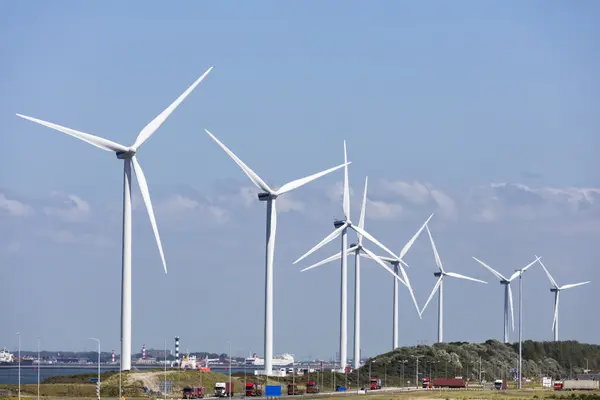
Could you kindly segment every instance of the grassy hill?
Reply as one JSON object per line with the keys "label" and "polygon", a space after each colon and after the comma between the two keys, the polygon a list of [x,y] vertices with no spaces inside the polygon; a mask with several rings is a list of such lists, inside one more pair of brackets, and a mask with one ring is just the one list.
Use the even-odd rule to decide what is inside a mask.
{"label": "grassy hill", "polygon": [[[404,369],[404,379],[414,382],[416,370],[416,356],[419,356],[419,372],[424,376],[440,377],[449,376],[462,376],[471,380],[478,380],[481,360],[482,377],[488,381],[495,379],[512,379],[511,369],[516,368],[518,361],[518,344],[505,344],[495,340],[489,340],[481,344],[461,342],[435,344],[431,346],[421,345],[413,347],[403,347],[368,360],[360,370],[361,380],[368,376],[370,366],[372,375],[390,377],[394,381],[401,377]],[[545,342],[523,341],[523,377],[551,376],[557,378],[572,376],[582,372],[586,367],[586,358],[589,369],[596,371],[600,364],[600,346],[579,343],[575,341]]]}

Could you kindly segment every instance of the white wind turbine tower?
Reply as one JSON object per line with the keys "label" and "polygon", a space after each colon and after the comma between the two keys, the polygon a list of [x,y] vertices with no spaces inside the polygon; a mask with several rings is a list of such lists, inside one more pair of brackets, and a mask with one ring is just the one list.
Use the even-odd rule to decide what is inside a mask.
{"label": "white wind turbine tower", "polygon": [[[345,220],[337,220],[333,222],[336,229],[319,243],[295,261],[294,265],[300,261],[339,236],[342,235],[341,252],[346,252],[347,246],[347,229],[349,228],[353,230],[358,234],[366,238],[396,258],[395,254],[388,249],[359,225],[354,225],[350,219],[350,206],[348,176],[347,166],[346,165],[344,176],[343,201],[343,209]],[[340,367],[343,371],[347,364],[347,257],[341,257],[341,279],[340,302]],[[364,251],[382,266],[392,272],[376,255],[363,247]],[[344,140],[344,159],[347,160],[346,147],[346,143]]]}
{"label": "white wind turbine tower", "polygon": [[482,283],[487,283],[487,282],[477,279],[465,276],[457,273],[445,271],[440,258],[432,236],[428,226],[426,226],[427,231],[430,239],[437,267],[439,268],[439,272],[435,272],[433,276],[439,277],[430,295],[421,312],[422,314],[437,290],[439,290],[438,297],[438,342],[443,343],[443,282],[444,276],[448,276],[461,279]]}
{"label": "white wind turbine tower", "polygon": [[141,130],[132,146],[127,147],[106,139],[38,119],[18,114],[18,116],[70,135],[104,150],[114,152],[118,159],[124,160],[123,209],[122,263],[121,320],[121,370],[131,370],[131,365],[131,247],[132,243],[131,202],[131,169],[132,163],[139,185],[141,194],[149,216],[165,272],[167,272],[166,263],[149,193],[147,182],[141,167],[137,159],[136,154],[141,145],[148,140],[178,106],[206,76],[214,68],[211,67],[199,78],[180,96],[168,107]]}
{"label": "white wind turbine tower", "polygon": [[553,324],[552,329],[554,333],[554,341],[558,341],[558,322],[559,320],[558,315],[559,305],[560,291],[584,285],[590,283],[590,281],[588,281],[572,284],[568,284],[561,286],[559,286],[544,265],[540,259],[538,258],[540,264],[544,270],[550,281],[553,287],[549,291],[554,292],[555,296],[554,305],[554,311]]}
{"label": "white wind turbine tower", "polygon": [[[360,313],[361,309],[360,290],[360,256],[372,258],[372,252],[363,246],[363,235],[357,234],[358,240],[358,244],[352,244],[346,251],[345,255],[354,254],[355,266],[354,322],[354,368],[360,368],[360,323],[361,317]],[[400,281],[407,287],[417,310],[419,313],[419,308],[412,287],[404,269],[401,265],[398,270],[398,263],[403,262],[401,258],[395,259],[387,257],[376,257],[372,259],[380,264],[394,276],[394,284],[396,288],[395,293],[397,297],[397,282]],[[366,178],[360,217],[359,220],[359,227],[364,229],[367,194],[368,177]],[[321,266],[337,259],[341,258],[341,251],[317,263],[303,269],[302,272]],[[401,253],[402,257],[408,251],[425,226],[425,223],[414,237],[406,244]],[[394,272],[382,262],[384,259],[396,267]],[[400,278],[399,273],[401,272],[404,279]]]}
{"label": "white wind turbine tower", "polygon": [[[476,261],[486,268],[500,280],[500,284],[504,286],[504,343],[509,343],[509,306],[510,308],[510,315],[512,326],[513,332],[515,327],[514,320],[513,297],[510,283],[520,275],[520,270],[513,273],[510,278],[507,278],[476,257],[471,257]],[[523,268],[523,272],[537,262],[539,258],[538,258]]]}
{"label": "white wind turbine tower", "polygon": [[[401,263],[408,267],[408,266],[403,260],[403,258],[419,236],[434,214],[431,214],[429,217],[416,233],[405,245],[398,256],[397,258],[384,257],[380,256],[381,259],[391,264],[394,268],[394,272],[397,274],[401,267]],[[393,332],[392,336],[393,340],[392,350],[398,348],[398,280],[394,279],[393,292]],[[413,295],[413,300],[421,319],[421,314]]]}
{"label": "white wind turbine tower", "polygon": [[249,178],[256,187],[263,191],[258,196],[259,201],[266,201],[267,205],[266,232],[266,261],[265,284],[265,292],[264,361],[265,372],[268,376],[272,374],[273,332],[273,266],[277,218],[276,205],[276,200],[278,196],[291,191],[334,171],[350,164],[349,162],[303,178],[286,183],[277,190],[271,189],[262,179],[211,133],[207,130],[205,130],[210,137],[227,153]]}

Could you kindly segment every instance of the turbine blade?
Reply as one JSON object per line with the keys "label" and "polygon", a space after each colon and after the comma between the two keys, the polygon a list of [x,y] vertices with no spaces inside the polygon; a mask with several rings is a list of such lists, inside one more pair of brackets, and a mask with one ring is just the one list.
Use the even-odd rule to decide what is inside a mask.
{"label": "turbine blade", "polygon": [[[320,266],[341,258],[341,251],[321,261],[303,269],[300,272],[308,271],[309,270]],[[346,255],[347,256],[356,250],[357,246],[352,246],[345,251]]]}
{"label": "turbine blade", "polygon": [[337,229],[335,230],[320,242],[299,258],[295,261],[293,263],[294,265],[323,246],[336,238],[341,234],[343,230],[347,228],[347,223],[345,223]]}
{"label": "turbine blade", "polygon": [[541,260],[539,260],[539,262],[548,278],[549,278],[550,283],[556,288],[560,288],[559,287],[556,282],[547,269]]}
{"label": "turbine blade", "polygon": [[426,225],[426,229],[428,233],[432,247],[434,254],[436,264],[442,273],[444,273],[444,269],[435,244],[432,236],[430,231],[428,227],[428,225]]}
{"label": "turbine blade", "polygon": [[350,226],[353,230],[381,248],[381,249],[385,251],[393,257],[395,258],[396,257],[394,253],[386,247],[370,234],[362,228],[359,227],[351,224]]}
{"label": "turbine blade", "polygon": [[416,240],[420,235],[422,231],[427,225],[430,220],[433,216],[434,214],[432,213],[422,226],[419,229],[415,234],[405,245],[402,249],[399,255],[399,259],[402,259],[410,249]]}
{"label": "turbine blade", "polygon": [[573,284],[562,285],[564,286],[560,287],[561,290],[568,289],[584,285],[589,283],[592,281],[584,281],[586,282],[582,282]]}
{"label": "turbine blade", "polygon": [[[382,256],[378,256],[380,259],[389,263],[393,263],[398,261],[405,266],[405,267],[410,268],[410,267],[407,263],[402,260],[398,260],[395,256],[394,258],[390,257]],[[363,254],[361,253],[360,255],[365,258],[371,258],[367,256],[369,255]]]}
{"label": "turbine blade", "polygon": [[369,257],[370,258],[381,266],[389,272],[397,279],[401,282],[406,286],[406,282],[398,275],[382,260],[376,255],[367,248],[366,247],[362,247],[362,249]]}
{"label": "turbine blade", "polygon": [[482,261],[476,258],[477,257],[472,257],[473,259],[479,263],[484,267],[494,274],[498,279],[503,280],[509,280],[506,278],[501,274]]}
{"label": "turbine blade", "polygon": [[487,282],[485,281],[473,278],[467,276],[452,272],[446,272],[445,274],[452,277],[460,279],[468,280],[481,283],[487,284]]}
{"label": "turbine blade", "polygon": [[512,291],[510,283],[508,285],[509,297],[509,301],[511,314],[512,326],[513,332],[515,328],[514,314],[513,299]]}
{"label": "turbine blade", "polygon": [[441,275],[435,285],[429,297],[420,313],[422,315],[425,310],[427,306],[430,302],[438,289],[442,281],[443,277],[443,275]]}
{"label": "turbine blade", "polygon": [[[365,218],[366,208],[367,193],[368,181],[368,177],[366,177],[365,180],[365,184],[363,194],[363,199],[361,209],[361,213],[359,218],[359,222],[358,226],[363,229],[364,229]],[[358,244],[362,244],[363,239],[362,235],[358,234]]]}
{"label": "turbine blade", "polygon": [[524,272],[534,264],[537,262],[541,261],[541,257],[536,257],[536,260],[533,261],[520,270],[517,271],[512,274],[509,280],[510,281],[511,281]]}
{"label": "turbine blade", "polygon": [[227,153],[242,170],[255,185],[260,189],[268,193],[274,193],[272,189],[251,169],[240,159],[220,141],[211,133],[205,128],[206,133]]}
{"label": "turbine blade", "polygon": [[165,258],[156,222],[151,201],[148,187],[147,182],[142,169],[138,161],[136,156],[132,157],[132,161],[136,176],[142,197],[148,213],[157,244],[160,255],[163,265],[165,273],[167,273],[167,270]]}
{"label": "turbine blade", "polygon": [[275,194],[280,195],[300,187],[310,182],[330,173],[347,165],[351,164],[351,161],[346,164],[342,164],[337,166],[306,177],[295,180],[287,183],[283,185],[280,189],[275,192]]}
{"label": "turbine blade", "polygon": [[422,319],[422,317],[413,289],[407,274],[402,265],[399,265],[399,269],[404,279],[405,283],[405,285],[409,291],[410,294],[417,311],[419,314],[420,319]]}
{"label": "turbine blade", "polygon": [[156,130],[164,123],[171,114],[186,98],[207,75],[213,68],[212,66],[199,78],[182,94],[169,106],[156,117],[141,130],[132,147],[135,151],[136,150],[153,135]]}
{"label": "turbine blade", "polygon": [[77,138],[104,150],[116,152],[123,151],[128,151],[127,147],[103,138],[79,131],[35,118],[19,114],[16,114],[17,116],[62,132]]}
{"label": "turbine blade", "polygon": [[348,170],[347,163],[348,165],[347,156],[346,146],[346,142],[344,139],[344,164],[345,162],[344,171],[344,176],[343,199],[343,210],[346,220],[350,220],[350,204],[349,189]]}

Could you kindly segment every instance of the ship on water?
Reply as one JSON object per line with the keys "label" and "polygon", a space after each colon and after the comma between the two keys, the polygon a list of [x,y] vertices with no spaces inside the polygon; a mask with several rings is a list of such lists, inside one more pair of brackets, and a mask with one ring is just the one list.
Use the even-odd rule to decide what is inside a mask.
{"label": "ship on water", "polygon": [[[0,366],[15,366],[19,365],[19,360],[11,353],[4,347],[0,352]],[[34,360],[31,358],[25,357],[21,357],[20,364],[23,365],[32,365]]]}
{"label": "ship on water", "polygon": [[[281,355],[277,355],[272,358],[272,366],[286,366],[294,364],[294,359],[293,354],[285,353]],[[245,358],[245,364],[249,366],[264,366],[264,358],[259,358],[256,353],[251,357]]]}

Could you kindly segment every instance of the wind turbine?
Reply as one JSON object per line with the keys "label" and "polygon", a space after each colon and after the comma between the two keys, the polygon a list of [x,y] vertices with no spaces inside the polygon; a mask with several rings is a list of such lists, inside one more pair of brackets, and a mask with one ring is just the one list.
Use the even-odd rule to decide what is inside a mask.
{"label": "wind turbine", "polygon": [[[354,368],[360,368],[360,322],[361,318],[360,313],[361,309],[360,290],[360,256],[371,258],[372,252],[363,246],[363,236],[357,233],[358,239],[357,244],[353,244],[346,250],[345,255],[354,254],[355,266],[354,327]],[[419,313],[419,308],[416,301],[412,287],[404,269],[401,265],[399,271],[397,267],[401,259],[394,259],[387,257],[376,257],[372,259],[381,265],[394,276],[395,287],[397,288],[397,282],[400,281],[407,287],[417,310]],[[368,180],[368,176],[365,181],[365,185],[361,210],[359,221],[359,227],[364,229]],[[341,258],[342,253],[341,251],[317,263],[303,269],[302,272],[321,266],[337,259]],[[425,225],[424,225],[411,240],[406,245],[401,254],[404,255],[412,245]],[[396,266],[394,272],[381,261],[386,260]],[[401,270],[403,278],[399,276]]]}
{"label": "wind turbine", "polygon": [[553,324],[552,329],[554,333],[554,341],[558,341],[558,323],[559,319],[558,317],[559,301],[560,291],[563,290],[572,288],[590,283],[590,281],[588,281],[572,284],[568,284],[561,286],[558,285],[545,266],[539,258],[538,259],[540,264],[544,270],[550,281],[553,287],[549,291],[554,292],[555,296],[554,305],[554,311]]}
{"label": "wind turbine", "polygon": [[[513,299],[511,286],[511,282],[521,274],[517,271],[513,273],[510,278],[507,278],[476,257],[471,257],[476,261],[486,268],[500,280],[500,284],[504,286],[504,343],[509,343],[509,325],[508,321],[509,317],[509,306],[510,308],[510,314],[513,332],[515,327],[514,318]],[[539,261],[539,256],[538,258],[523,268],[523,272],[534,264]]]}
{"label": "wind turbine", "polygon": [[121,370],[131,370],[131,247],[132,243],[131,202],[131,166],[133,166],[143,200],[152,226],[165,273],[167,272],[166,263],[149,193],[147,182],[145,176],[136,156],[139,149],[167,119],[170,115],[208,74],[214,68],[212,66],[181,95],[168,107],[141,130],[132,146],[127,147],[103,138],[48,122],[19,114],[18,116],[70,135],[104,150],[114,152],[118,159],[124,160],[123,209],[122,264],[121,319]]}
{"label": "wind turbine", "polygon": [[433,273],[438,279],[430,295],[421,312],[422,314],[438,289],[439,289],[438,298],[438,342],[443,343],[443,282],[444,276],[447,276],[482,283],[487,283],[487,282],[456,273],[452,272],[448,272],[444,270],[442,263],[429,228],[426,225],[426,229],[428,233],[434,254],[436,264],[440,271]]}
{"label": "wind turbine", "polygon": [[[395,258],[395,254],[388,249],[359,225],[354,225],[350,219],[350,206],[348,176],[347,165],[344,172],[343,205],[343,209],[345,220],[338,220],[334,221],[335,230],[320,242],[294,262],[294,265],[323,246],[341,235],[341,252],[347,253],[347,229],[349,228],[355,231],[359,235],[359,239],[363,236],[390,254]],[[347,257],[341,257],[341,279],[340,302],[340,367],[342,370],[346,367],[347,359]],[[363,247],[362,249],[372,258],[391,272],[399,279],[401,279],[394,273],[373,253]],[[344,140],[344,160],[347,161],[346,147],[346,143]],[[363,216],[363,226],[364,224],[364,213]]]}
{"label": "wind turbine", "polygon": [[[399,270],[402,270],[401,263],[408,267],[408,266],[403,260],[403,258],[426,226],[434,214],[431,214],[425,222],[419,229],[415,235],[407,242],[397,257],[393,258],[380,256],[381,259],[391,264],[394,268],[394,272],[398,273]],[[398,280],[394,279],[393,294],[393,346],[392,350],[398,348]],[[419,317],[422,317],[415,299],[413,295],[413,301],[419,313]]]}
{"label": "wind turbine", "polygon": [[266,262],[265,285],[265,323],[264,330],[265,334],[264,351],[264,360],[265,372],[268,376],[272,374],[273,332],[273,264],[277,217],[276,206],[276,200],[278,196],[291,191],[334,171],[350,164],[350,162],[337,166],[315,174],[286,183],[277,190],[271,188],[251,169],[209,131],[205,129],[208,135],[227,153],[249,178],[255,186],[259,188],[262,192],[258,194],[258,200],[267,202],[266,241]]}

